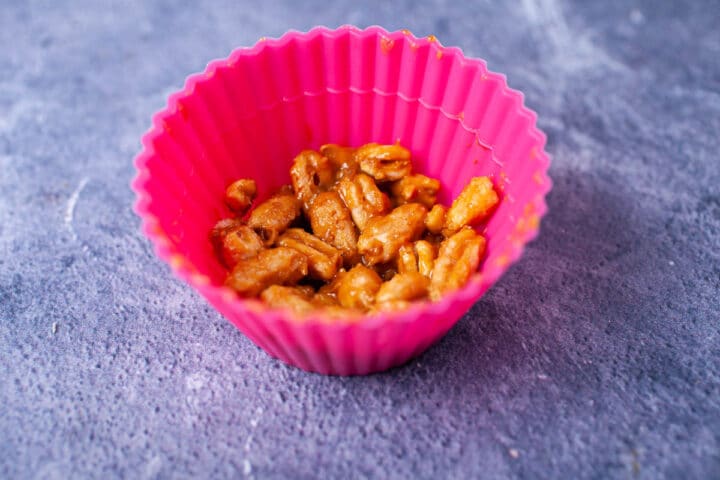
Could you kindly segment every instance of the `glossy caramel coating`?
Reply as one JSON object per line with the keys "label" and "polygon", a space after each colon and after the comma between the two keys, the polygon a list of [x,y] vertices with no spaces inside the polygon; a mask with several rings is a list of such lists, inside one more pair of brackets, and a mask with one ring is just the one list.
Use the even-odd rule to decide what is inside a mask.
{"label": "glossy caramel coating", "polygon": [[290,169],[290,173],[293,189],[297,198],[302,204],[304,210],[307,211],[314,197],[319,193],[326,190],[332,186],[335,181],[335,174],[333,166],[327,158],[319,153],[312,150],[305,150],[296,156]]}
{"label": "glossy caramel coating", "polygon": [[306,256],[308,263],[309,273],[311,277],[326,281],[332,279],[336,274],[342,263],[342,259],[340,251],[317,237],[299,228],[290,228],[278,238],[277,245],[292,248]]}
{"label": "glossy caramel coating", "polygon": [[376,293],[382,284],[382,280],[378,274],[373,270],[361,264],[358,264],[350,270],[342,274],[339,278],[337,289],[337,298],[339,303],[344,307],[353,309],[366,310],[371,307],[374,301]]}
{"label": "glossy caramel coating", "polygon": [[257,189],[255,181],[251,179],[239,179],[228,186],[225,193],[225,203],[236,215],[241,216],[247,211],[251,204],[257,193]]}
{"label": "glossy caramel coating", "polygon": [[300,314],[305,314],[317,308],[311,301],[311,297],[307,295],[305,291],[297,287],[276,285],[271,285],[262,291],[260,298],[272,308],[286,308]]}
{"label": "glossy caramel coating", "polygon": [[327,144],[320,147],[320,153],[329,160],[336,172],[336,182],[346,177],[352,177],[359,172],[359,166],[355,156],[356,149],[351,147],[345,147],[334,144]]}
{"label": "glossy caramel coating", "polygon": [[390,190],[392,194],[392,200],[397,205],[401,205],[407,203],[420,203],[430,210],[437,203],[437,196],[440,186],[440,182],[436,179],[431,178],[420,174],[413,174],[400,179],[392,184]]}
{"label": "glossy caramel coating", "polygon": [[279,234],[288,228],[294,220],[298,218],[301,212],[301,203],[295,196],[291,187],[285,186],[272,196],[253,209],[248,220],[248,225],[256,231],[264,241],[265,245],[272,245],[276,240]]}
{"label": "glossy caramel coating", "polygon": [[318,238],[340,250],[343,260],[347,263],[355,260],[357,248],[357,232],[350,212],[336,191],[328,191],[317,195],[309,208],[308,213],[312,231]]}
{"label": "glossy caramel coating", "polygon": [[406,273],[399,273],[390,280],[383,283],[377,292],[375,298],[376,303],[381,304],[381,303],[397,301],[412,301],[427,297],[430,280],[425,276],[417,272],[408,272]]}
{"label": "glossy caramel coating", "polygon": [[242,295],[251,297],[256,296],[263,290],[272,285],[294,284],[308,274],[308,265],[307,258],[301,253],[293,249],[285,247],[277,247],[260,251],[257,256],[237,263],[234,267],[226,280],[225,284]]}
{"label": "glossy caramel coating", "polygon": [[346,177],[338,181],[337,190],[343,201],[350,211],[353,221],[360,230],[364,229],[369,219],[376,216],[384,215],[389,210],[390,204],[388,197],[377,186],[372,178],[366,174],[360,173],[351,178]]}
{"label": "glossy caramel coating", "polygon": [[459,230],[464,226],[471,225],[483,220],[493,208],[497,205],[499,198],[493,187],[492,183],[488,177],[474,177],[462,191],[459,196],[455,199],[446,214],[445,223],[443,230],[443,234],[448,237]]}
{"label": "glossy caramel coating", "polygon": [[426,217],[425,221],[425,225],[428,231],[433,234],[440,234],[442,231],[445,223],[445,219],[447,208],[440,204],[436,204],[431,208]]}
{"label": "glossy caramel coating", "polygon": [[398,180],[410,174],[412,166],[410,160],[410,151],[399,145],[381,145],[374,143],[369,143],[358,148],[355,153],[355,158],[359,165],[361,170],[372,177],[377,181],[381,182]]}
{"label": "glossy caramel coating", "polygon": [[424,219],[427,212],[426,208],[419,204],[411,203],[397,207],[385,216],[371,218],[357,241],[358,253],[362,255],[365,264],[370,266],[394,260],[399,250],[403,245],[416,239],[421,235],[424,229]]}
{"label": "glossy caramel coating", "polygon": [[469,227],[465,227],[441,243],[433,269],[430,287],[430,298],[437,301],[444,294],[450,291],[456,290],[463,286],[474,272],[476,272],[486,245],[485,239]]}
{"label": "glossy caramel coating", "polygon": [[237,218],[221,220],[211,229],[210,240],[220,261],[230,270],[225,283],[243,297],[258,297],[271,307],[289,309],[301,316],[319,310],[331,318],[358,319],[367,313],[398,311],[422,300],[436,301],[446,294],[463,286],[477,270],[485,249],[485,239],[469,227],[487,218],[500,200],[488,177],[473,177],[449,208],[437,203],[440,181],[420,174],[413,174],[409,151],[402,146],[370,143],[357,148],[326,144],[317,151],[303,150],[294,158],[290,171],[292,185],[286,185],[255,207],[243,221],[257,194],[257,186],[252,179],[240,179],[227,186],[224,200]]}
{"label": "glossy caramel coating", "polygon": [[435,246],[430,242],[426,240],[419,240],[411,244],[406,244],[401,247],[398,253],[397,260],[397,269],[398,273],[413,273],[417,272],[426,277],[430,277],[433,269],[436,252]]}
{"label": "glossy caramel coating", "polygon": [[228,268],[232,268],[238,262],[254,256],[263,248],[263,243],[259,236],[249,227],[239,220],[235,219],[223,219],[218,222],[211,232],[210,237],[217,256],[221,259],[223,264]]}

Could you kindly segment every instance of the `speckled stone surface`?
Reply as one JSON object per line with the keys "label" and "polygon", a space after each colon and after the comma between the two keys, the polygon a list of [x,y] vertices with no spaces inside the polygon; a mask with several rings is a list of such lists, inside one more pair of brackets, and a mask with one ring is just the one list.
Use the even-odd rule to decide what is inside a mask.
{"label": "speckled stone surface", "polygon": [[[56,1],[0,2],[0,478],[515,478],[720,478],[720,18],[718,1],[679,2],[526,0],[521,2],[398,1],[370,2],[234,2]],[[365,378],[334,378],[305,373],[269,358],[171,273],[153,254],[131,210],[132,161],[151,116],[188,75],[234,48],[287,30],[347,23],[411,29],[417,35],[433,34],[508,75],[510,85],[523,91],[548,135],[555,186],[540,237],[522,258],[437,346],[402,368]]]}

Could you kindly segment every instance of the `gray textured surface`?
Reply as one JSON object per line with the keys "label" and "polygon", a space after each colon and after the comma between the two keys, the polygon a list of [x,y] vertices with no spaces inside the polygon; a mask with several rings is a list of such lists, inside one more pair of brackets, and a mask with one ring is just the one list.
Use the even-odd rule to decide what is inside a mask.
{"label": "gray textured surface", "polygon": [[[20,2],[0,1],[0,372],[0,478],[186,478],[191,477],[324,478],[720,478],[720,140],[720,5],[716,2],[567,2],[560,0],[528,0],[509,6],[464,2],[381,2],[353,8],[349,2],[268,3],[230,2]],[[188,75],[238,46],[294,28],[344,23],[409,28],[418,35],[434,33],[445,43],[487,59],[492,69],[508,74],[511,85],[524,91],[548,135],[555,186],[540,238],[522,259],[437,346],[405,367],[366,378],[330,378],[304,373],[269,358],[182,284],[153,255],[131,211],[131,162],[151,116]]]}

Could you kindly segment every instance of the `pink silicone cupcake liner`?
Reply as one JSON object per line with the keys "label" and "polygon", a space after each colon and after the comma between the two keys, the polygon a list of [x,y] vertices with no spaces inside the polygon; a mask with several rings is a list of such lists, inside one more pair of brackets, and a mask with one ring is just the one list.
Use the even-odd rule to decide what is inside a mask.
{"label": "pink silicone cupcake liner", "polygon": [[[319,27],[306,33],[290,32],[278,39],[261,39],[254,47],[237,49],[227,59],[212,61],[203,73],[189,77],[183,90],[170,96],[168,106],[153,117],[153,125],[142,141],[144,148],[135,161],[138,172],[132,186],[137,195],[136,211],[142,219],[143,230],[153,243],[158,255],[242,332],[271,355],[303,369],[328,374],[367,374],[399,365],[416,356],[442,337],[521,254],[525,244],[537,235],[539,223],[547,208],[543,199],[552,186],[547,174],[550,159],[544,150],[545,136],[536,126],[536,114],[523,105],[523,94],[508,88],[504,76],[488,71],[483,60],[465,58],[459,49],[443,47],[433,36],[418,39],[407,31],[388,32],[376,26],[364,30],[349,26],[335,30]],[[257,180],[260,201],[289,179],[289,164],[299,151],[329,143],[357,146],[370,142],[393,143],[398,141],[411,150],[416,171],[441,179],[443,189],[439,200],[448,205],[472,176],[490,175],[503,200],[489,221],[478,229],[487,237],[487,252],[479,272],[460,290],[435,303],[421,302],[405,311],[357,318],[329,319],[320,313],[300,318],[288,311],[270,309],[257,300],[241,299],[222,284],[227,273],[215,258],[207,233],[218,220],[231,215],[223,203],[224,188],[234,180],[245,176]]]}

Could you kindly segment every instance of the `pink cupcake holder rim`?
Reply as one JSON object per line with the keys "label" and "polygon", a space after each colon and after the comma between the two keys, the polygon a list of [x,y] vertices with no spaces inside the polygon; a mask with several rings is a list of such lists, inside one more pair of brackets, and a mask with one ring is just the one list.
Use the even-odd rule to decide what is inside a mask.
{"label": "pink cupcake holder rim", "polygon": [[[552,189],[552,182],[547,173],[551,159],[544,149],[547,136],[536,127],[537,114],[525,105],[523,93],[508,87],[505,76],[488,70],[484,60],[464,57],[459,47],[445,47],[434,37],[417,38],[406,30],[390,32],[376,25],[363,30],[354,26],[346,25],[334,30],[322,26],[316,27],[307,32],[290,31],[278,38],[262,38],[251,48],[243,47],[236,49],[226,58],[211,61],[203,72],[191,75],[187,78],[183,89],[170,95],[167,107],[155,114],[150,128],[142,137],[143,150],[135,158],[134,164],[138,172],[130,186],[137,196],[133,209],[142,220],[142,231],[152,242],[157,255],[169,264],[174,274],[191,285],[223,313],[233,318],[246,312],[261,316],[270,331],[288,322],[311,329],[318,326],[340,333],[350,327],[371,331],[379,329],[388,322],[414,323],[421,312],[434,318],[442,318],[451,313],[454,305],[472,305],[522,254],[526,244],[537,237],[540,221],[548,211],[544,196]],[[166,119],[182,108],[180,100],[194,93],[197,85],[213,77],[217,68],[234,64],[242,56],[254,56],[266,48],[277,48],[296,40],[309,40],[318,36],[337,38],[349,34],[359,36],[378,36],[391,42],[407,36],[419,45],[429,44],[443,55],[453,55],[463,64],[479,69],[489,82],[495,82],[505,94],[512,98],[516,114],[531,119],[528,135],[535,140],[534,156],[542,164],[535,180],[539,188],[532,202],[535,227],[526,229],[502,256],[502,262],[490,265],[486,262],[464,287],[436,302],[418,302],[406,310],[347,319],[329,318],[321,313],[300,317],[290,310],[272,309],[255,299],[241,299],[228,287],[212,285],[207,277],[197,271],[168,239],[149,208],[150,196],[144,187],[150,176],[146,164],[156,154],[152,141],[166,130]],[[480,138],[477,130],[465,124],[460,116],[444,111],[440,106],[428,104],[418,97],[407,97],[395,92],[385,92],[378,89],[360,89],[349,87],[347,91],[400,97],[407,101],[417,101],[427,108],[437,110],[450,119],[457,120],[464,129],[474,134],[478,145],[492,152],[492,146]],[[286,98],[255,109],[246,119],[256,116],[260,111],[272,109],[281,103],[295,101],[303,97],[343,92],[326,89],[321,91],[305,92],[295,98]]]}

